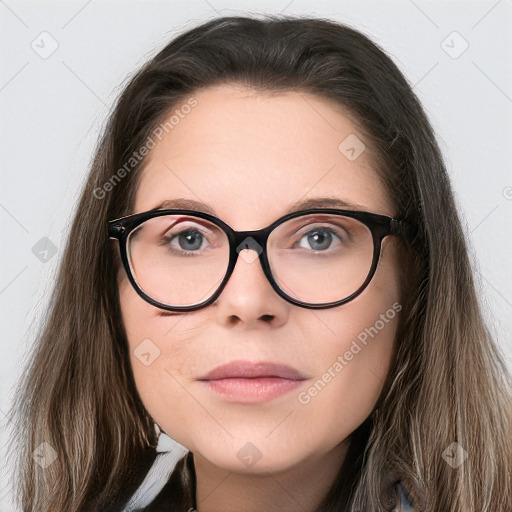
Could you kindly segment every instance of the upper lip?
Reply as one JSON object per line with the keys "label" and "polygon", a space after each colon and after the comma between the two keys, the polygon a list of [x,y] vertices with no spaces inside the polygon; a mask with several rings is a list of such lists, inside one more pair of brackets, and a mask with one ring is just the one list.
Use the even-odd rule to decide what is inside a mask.
{"label": "upper lip", "polygon": [[307,377],[297,370],[286,365],[282,364],[267,362],[252,362],[240,360],[236,360],[216,367],[197,380],[215,380],[231,378],[255,378],[272,377],[283,378],[293,380],[305,380]]}

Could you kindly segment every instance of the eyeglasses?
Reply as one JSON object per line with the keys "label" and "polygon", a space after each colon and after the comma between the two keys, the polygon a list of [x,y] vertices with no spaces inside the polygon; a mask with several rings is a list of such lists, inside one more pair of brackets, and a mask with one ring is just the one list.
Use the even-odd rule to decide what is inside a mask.
{"label": "eyeglasses", "polygon": [[383,215],[361,211],[318,208],[293,212],[278,219],[266,228],[250,231],[236,231],[217,217],[204,212],[181,209],[154,210],[107,221],[109,238],[119,240],[122,263],[128,277],[139,296],[156,307],[171,311],[191,311],[207,306],[216,300],[229,280],[239,256],[250,264],[258,257],[266,277],[277,294],[287,301],[300,307],[315,309],[329,308],[344,304],[358,296],[368,285],[376,272],[383,238],[392,234],[409,240],[417,231],[406,222]]}

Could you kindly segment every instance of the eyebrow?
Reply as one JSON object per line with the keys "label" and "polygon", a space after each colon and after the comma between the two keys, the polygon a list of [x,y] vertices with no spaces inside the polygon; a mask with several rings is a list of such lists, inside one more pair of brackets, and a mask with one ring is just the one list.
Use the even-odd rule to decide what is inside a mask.
{"label": "eyebrow", "polygon": [[[305,209],[322,208],[334,208],[356,210],[366,210],[366,207],[357,203],[334,197],[317,197],[293,202],[283,214],[284,215]],[[212,215],[217,216],[216,212],[212,206],[206,203],[192,199],[180,198],[176,198],[163,201],[152,209],[154,210],[165,209],[186,209],[204,212]]]}

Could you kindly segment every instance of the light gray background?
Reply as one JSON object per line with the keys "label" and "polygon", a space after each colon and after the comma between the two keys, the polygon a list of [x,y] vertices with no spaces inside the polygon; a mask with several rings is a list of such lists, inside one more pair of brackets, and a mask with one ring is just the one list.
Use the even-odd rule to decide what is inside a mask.
{"label": "light gray background", "polygon": [[[512,153],[512,0],[459,2],[415,0],[390,1],[243,1],[225,0],[108,2],[99,0],[55,2],[27,2],[0,0],[0,138],[1,142],[0,235],[0,305],[2,317],[2,355],[0,359],[0,512],[12,512],[6,485],[5,458],[8,426],[3,415],[9,406],[15,382],[48,299],[67,230],[94,146],[109,110],[127,76],[178,33],[212,16],[257,12],[319,15],[343,21],[367,33],[393,57],[419,96],[435,128],[445,156],[472,249],[472,256],[488,322],[512,369],[512,276],[510,258],[512,251]],[[31,250],[45,236],[58,248],[56,254],[43,263]],[[41,52],[51,50],[52,38],[59,44],[57,50],[44,60],[31,46]]]}

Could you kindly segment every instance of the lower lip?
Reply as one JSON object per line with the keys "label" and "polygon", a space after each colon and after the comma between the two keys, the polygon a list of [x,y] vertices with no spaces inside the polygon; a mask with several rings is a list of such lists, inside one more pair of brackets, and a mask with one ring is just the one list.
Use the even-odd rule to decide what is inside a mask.
{"label": "lower lip", "polygon": [[243,403],[262,403],[272,400],[293,390],[300,386],[304,380],[296,380],[274,377],[266,377],[262,378],[230,378],[206,381],[201,381],[211,389],[222,396],[229,401]]}

